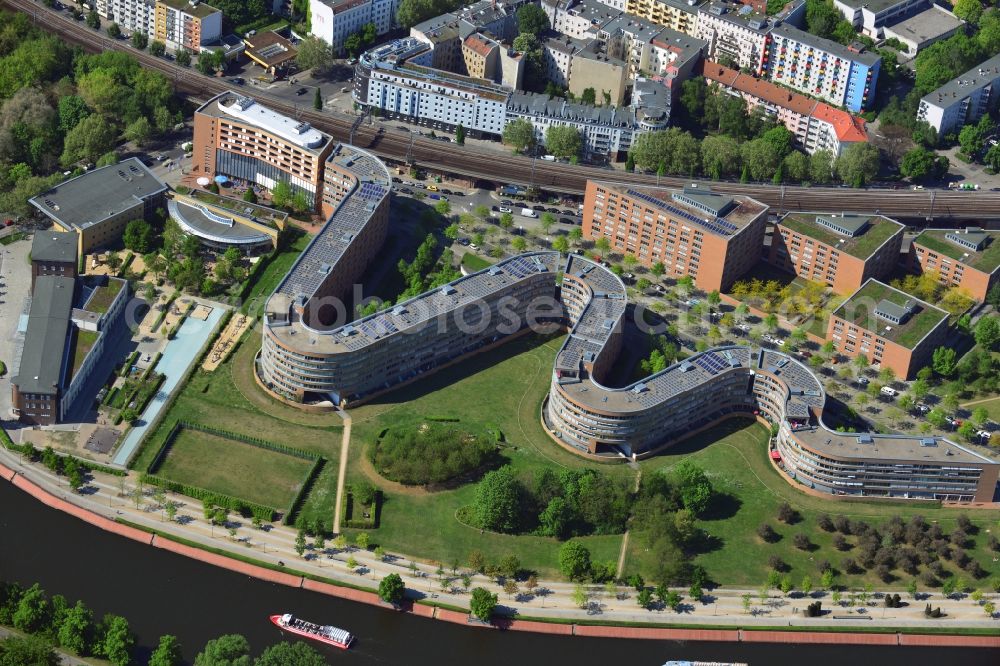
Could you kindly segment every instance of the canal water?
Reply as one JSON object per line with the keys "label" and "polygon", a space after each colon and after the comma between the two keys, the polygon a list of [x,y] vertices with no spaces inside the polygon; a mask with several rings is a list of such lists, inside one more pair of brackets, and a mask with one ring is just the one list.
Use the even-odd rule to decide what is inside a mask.
{"label": "canal water", "polygon": [[82,598],[99,618],[108,611],[126,616],[139,639],[141,665],[161,634],[172,633],[181,639],[185,658],[191,661],[207,640],[225,633],[243,633],[257,652],[283,638],[267,618],[272,613],[293,612],[310,620],[342,626],[359,636],[357,646],[346,653],[331,647],[323,651],[330,664],[377,664],[414,666],[452,664],[520,666],[576,664],[614,666],[659,666],[671,658],[746,662],[753,666],[788,664],[815,666],[876,663],[880,666],[974,666],[998,663],[996,652],[969,649],[688,643],[563,637],[477,629],[395,613],[391,611],[264,582],[197,562],[104,532],[47,507],[5,482],[0,487],[0,578],[28,585],[38,581],[50,594],[61,593],[71,601]]}

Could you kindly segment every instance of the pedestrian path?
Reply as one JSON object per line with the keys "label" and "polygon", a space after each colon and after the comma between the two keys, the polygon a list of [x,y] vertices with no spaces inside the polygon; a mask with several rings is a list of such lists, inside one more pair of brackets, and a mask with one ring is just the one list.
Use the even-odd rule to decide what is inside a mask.
{"label": "pedestrian path", "polygon": [[152,399],[112,459],[114,464],[123,466],[127,464],[134,452],[145,435],[148,428],[155,420],[168,401],[170,396],[195,360],[206,341],[212,335],[225,311],[222,307],[214,307],[205,320],[189,316],[178,331],[176,337],[168,343],[155,369],[166,376],[161,388]]}

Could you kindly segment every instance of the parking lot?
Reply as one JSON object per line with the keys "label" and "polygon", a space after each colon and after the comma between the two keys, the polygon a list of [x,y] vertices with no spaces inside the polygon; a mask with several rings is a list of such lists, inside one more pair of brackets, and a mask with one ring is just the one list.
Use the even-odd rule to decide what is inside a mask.
{"label": "parking lot", "polygon": [[0,247],[0,360],[6,365],[7,371],[0,379],[0,420],[7,420],[11,418],[11,378],[16,372],[23,338],[17,333],[22,314],[26,312],[30,294],[31,272],[28,260],[31,246],[30,239],[25,239]]}

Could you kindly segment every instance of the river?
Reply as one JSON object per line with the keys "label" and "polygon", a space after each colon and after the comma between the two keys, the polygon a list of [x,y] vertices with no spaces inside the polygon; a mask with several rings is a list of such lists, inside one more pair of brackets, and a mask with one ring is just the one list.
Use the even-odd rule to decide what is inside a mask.
{"label": "river", "polygon": [[210,638],[226,633],[243,633],[256,652],[281,639],[281,633],[267,620],[270,614],[287,611],[315,621],[327,622],[347,628],[358,636],[356,647],[345,653],[330,647],[323,651],[331,664],[404,664],[411,666],[446,664],[504,665],[619,664],[658,666],[668,659],[739,660],[755,666],[796,663],[812,666],[877,663],[881,666],[958,665],[997,664],[984,649],[774,645],[613,640],[488,631],[410,616],[253,579],[109,534],[43,505],[7,483],[0,483],[0,577],[27,585],[38,581],[50,594],[61,593],[72,602],[80,598],[100,616],[109,611],[127,616],[140,642],[139,660],[141,664],[162,633],[178,635],[190,661]]}

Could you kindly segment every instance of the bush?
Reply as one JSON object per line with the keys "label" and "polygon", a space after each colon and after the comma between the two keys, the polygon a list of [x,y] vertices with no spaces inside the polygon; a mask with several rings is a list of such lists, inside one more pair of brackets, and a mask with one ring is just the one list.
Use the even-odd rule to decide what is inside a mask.
{"label": "bush", "polygon": [[758,527],[757,532],[758,536],[766,542],[773,543],[777,541],[780,537],[770,525],[765,522]]}
{"label": "bush", "polygon": [[389,428],[370,450],[369,457],[378,472],[387,478],[407,485],[419,485],[439,483],[458,477],[495,462],[497,458],[496,447],[487,437],[469,432],[455,426],[438,423],[424,423],[420,425]]}
{"label": "bush", "polygon": [[805,613],[806,617],[819,617],[822,612],[822,604],[820,601],[816,601],[807,605]]}

